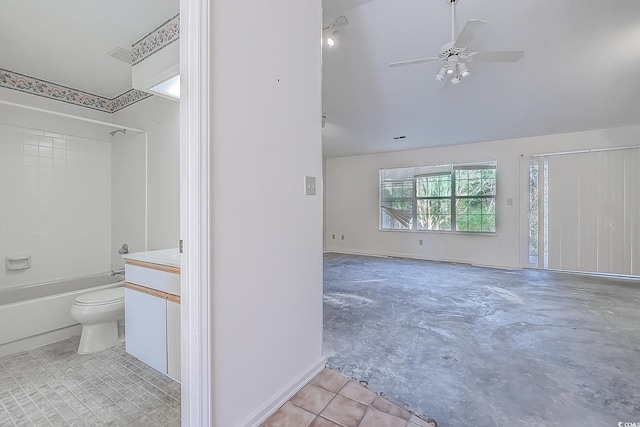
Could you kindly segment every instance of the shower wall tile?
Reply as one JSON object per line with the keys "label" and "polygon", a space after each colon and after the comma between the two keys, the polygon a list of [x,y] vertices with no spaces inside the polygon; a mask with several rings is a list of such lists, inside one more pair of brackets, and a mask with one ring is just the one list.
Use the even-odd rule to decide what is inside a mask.
{"label": "shower wall tile", "polygon": [[107,142],[58,134],[36,129],[24,129],[0,123],[0,196],[4,202],[0,204],[0,258],[29,254],[32,258],[32,268],[20,271],[6,271],[0,266],[0,286],[18,285],[105,272],[110,269],[111,225],[111,145]]}

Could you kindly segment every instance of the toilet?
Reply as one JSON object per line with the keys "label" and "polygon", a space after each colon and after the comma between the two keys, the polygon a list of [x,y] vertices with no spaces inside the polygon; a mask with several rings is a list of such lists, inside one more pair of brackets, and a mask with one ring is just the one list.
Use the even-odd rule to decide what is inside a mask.
{"label": "toilet", "polygon": [[78,354],[91,354],[112,347],[120,342],[119,337],[118,322],[122,323],[125,315],[125,297],[124,286],[86,293],[77,297],[70,313],[75,320],[82,324],[82,330]]}

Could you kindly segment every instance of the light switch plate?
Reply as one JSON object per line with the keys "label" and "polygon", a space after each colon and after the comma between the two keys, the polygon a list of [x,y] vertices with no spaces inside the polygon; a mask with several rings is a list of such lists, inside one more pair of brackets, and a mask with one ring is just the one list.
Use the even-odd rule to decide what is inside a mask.
{"label": "light switch plate", "polygon": [[313,196],[316,195],[316,178],[311,176],[305,176],[305,195],[309,195]]}

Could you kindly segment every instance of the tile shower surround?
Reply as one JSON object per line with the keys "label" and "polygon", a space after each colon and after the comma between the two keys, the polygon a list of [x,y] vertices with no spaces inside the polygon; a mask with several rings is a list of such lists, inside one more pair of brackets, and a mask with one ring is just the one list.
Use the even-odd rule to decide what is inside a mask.
{"label": "tile shower surround", "polygon": [[107,142],[0,124],[0,232],[0,258],[7,256],[31,255],[32,268],[26,270],[6,272],[4,268],[0,268],[0,283],[7,286],[41,282],[108,271],[110,267],[111,225],[111,145]]}

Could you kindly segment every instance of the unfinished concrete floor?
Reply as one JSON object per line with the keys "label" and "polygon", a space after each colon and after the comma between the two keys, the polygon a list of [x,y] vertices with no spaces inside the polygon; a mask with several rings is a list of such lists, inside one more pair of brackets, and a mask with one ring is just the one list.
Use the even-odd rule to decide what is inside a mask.
{"label": "unfinished concrete floor", "polygon": [[324,350],[329,359],[329,366],[348,376],[367,381],[370,389],[408,406],[411,410],[436,419],[440,427],[477,426],[617,426],[619,422],[640,422],[640,282],[530,270],[514,271],[403,259],[326,254],[324,274]]}

